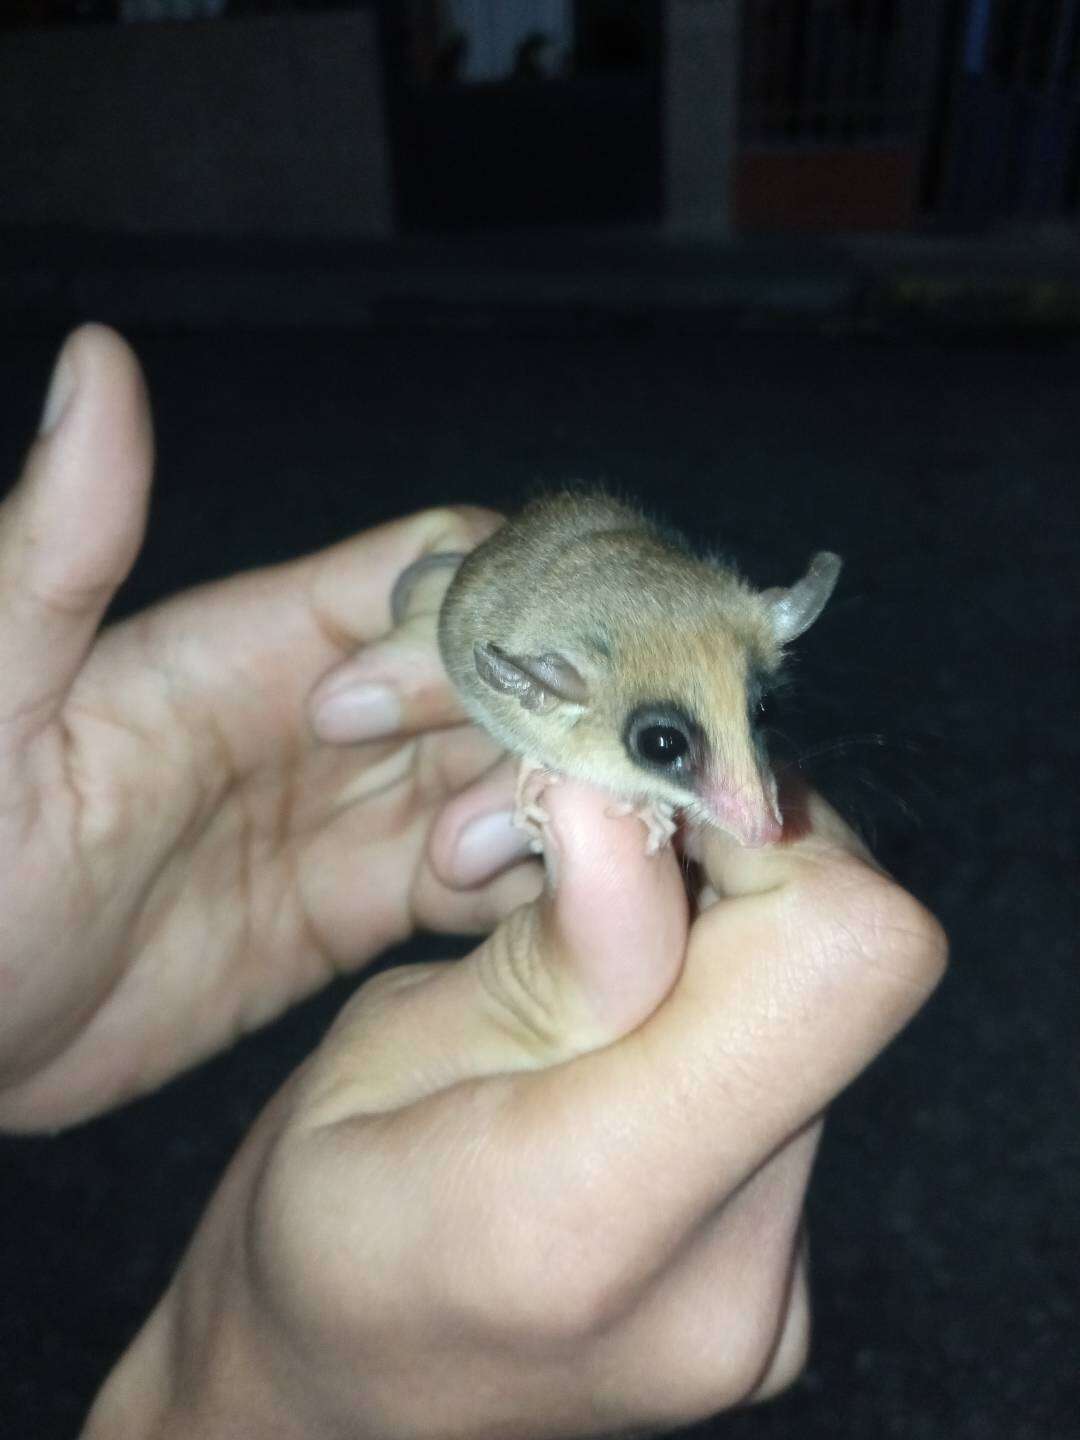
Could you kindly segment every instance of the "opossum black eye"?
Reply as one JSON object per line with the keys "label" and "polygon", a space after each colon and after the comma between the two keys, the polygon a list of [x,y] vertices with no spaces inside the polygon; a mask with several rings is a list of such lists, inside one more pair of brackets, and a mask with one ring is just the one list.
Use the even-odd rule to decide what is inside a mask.
{"label": "opossum black eye", "polygon": [[635,742],[641,758],[653,763],[667,767],[674,765],[689,752],[689,738],[679,729],[673,726],[654,725],[646,727],[637,734]]}
{"label": "opossum black eye", "polygon": [[683,775],[695,767],[701,745],[700,728],[675,706],[653,705],[641,707],[633,712],[628,719],[624,734],[624,743],[630,758],[643,768],[674,777]]}

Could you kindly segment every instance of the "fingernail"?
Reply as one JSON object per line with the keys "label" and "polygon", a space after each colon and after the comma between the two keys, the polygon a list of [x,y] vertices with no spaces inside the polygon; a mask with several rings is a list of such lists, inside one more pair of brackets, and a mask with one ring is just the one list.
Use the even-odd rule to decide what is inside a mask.
{"label": "fingernail", "polygon": [[457,839],[452,858],[452,864],[456,880],[464,886],[476,885],[488,880],[515,861],[525,858],[531,853],[529,837],[516,826],[511,811],[499,811],[472,820],[463,830]]}
{"label": "fingernail", "polygon": [[50,380],[38,428],[39,437],[48,436],[57,427],[75,391],[75,372],[64,347],[55,364]]}
{"label": "fingernail", "polygon": [[400,701],[395,691],[384,685],[363,683],[347,685],[331,692],[316,705],[311,720],[319,737],[330,742],[355,742],[383,738],[400,730],[403,716]]}

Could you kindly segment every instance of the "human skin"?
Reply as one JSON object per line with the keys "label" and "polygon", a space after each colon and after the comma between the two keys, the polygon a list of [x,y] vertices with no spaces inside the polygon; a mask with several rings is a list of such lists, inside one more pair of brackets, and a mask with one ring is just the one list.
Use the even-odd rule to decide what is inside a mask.
{"label": "human skin", "polygon": [[315,556],[201,587],[101,631],[101,615],[141,546],[152,463],[152,434],[145,385],[129,347],[102,326],[76,331],[62,352],[41,435],[30,449],[21,479],[0,507],[0,1014],[0,1125],[13,1130],[63,1127],[147,1090],[275,1015],[340,971],[356,969],[418,928],[481,934],[539,887],[535,872],[520,868],[468,889],[445,884],[427,857],[428,831],[444,804],[498,762],[500,752],[473,729],[440,725],[441,694],[417,695],[410,703],[424,712],[426,733],[356,750],[323,745],[311,730],[304,703],[323,673],[388,626],[387,596],[399,570],[429,548],[467,547],[489,531],[497,517],[465,509],[432,511],[376,529]]}
{"label": "human skin", "polygon": [[67,1123],[149,1087],[418,927],[494,930],[464,961],[389,971],[360,989],[322,1044],[264,1111],[224,1177],[172,1284],[98,1396],[84,1436],[97,1437],[551,1437],[662,1429],[783,1388],[802,1366],[810,1328],[801,1211],[824,1108],[916,1011],[940,976],[945,946],[937,922],[875,866],[850,831],[817,796],[795,797],[782,844],[747,852],[715,833],[703,846],[704,887],[690,898],[674,854],[646,857],[640,823],[585,787],[558,784],[546,794],[545,870],[526,860],[509,824],[513,774],[461,716],[437,666],[430,593],[393,635],[386,606],[393,577],[422,552],[470,545],[495,521],[476,512],[431,511],[301,562],[202,589],[98,635],[99,615],[138,547],[149,469],[149,426],[139,373],[122,341],[96,328],[69,342],[76,385],[0,514],[0,655],[13,679],[0,726],[2,985],[0,1121],[19,1130]]}

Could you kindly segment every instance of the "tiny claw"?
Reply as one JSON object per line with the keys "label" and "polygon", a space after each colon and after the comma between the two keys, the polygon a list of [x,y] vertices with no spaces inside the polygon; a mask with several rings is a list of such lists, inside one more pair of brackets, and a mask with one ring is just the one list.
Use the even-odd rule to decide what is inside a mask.
{"label": "tiny claw", "polygon": [[549,814],[539,803],[540,798],[549,785],[557,783],[558,777],[536,762],[522,759],[518,774],[513,823],[530,837],[530,848],[539,855],[543,850],[543,828],[550,820]]}
{"label": "tiny claw", "polygon": [[638,809],[636,813],[646,827],[647,833],[645,852],[647,856],[658,854],[668,845],[677,828],[674,816],[674,806],[664,801],[655,801]]}

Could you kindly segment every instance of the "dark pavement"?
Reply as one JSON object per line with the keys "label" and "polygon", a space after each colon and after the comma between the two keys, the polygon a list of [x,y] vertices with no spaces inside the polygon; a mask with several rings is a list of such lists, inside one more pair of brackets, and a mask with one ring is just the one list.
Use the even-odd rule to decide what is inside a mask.
{"label": "dark pavement", "polygon": [[[848,562],[836,600],[798,648],[798,685],[783,719],[807,768],[872,837],[884,862],[942,916],[954,944],[953,970],[927,1010],[833,1110],[809,1206],[817,1319],[808,1375],[779,1403],[695,1429],[692,1434],[768,1440],[1068,1440],[1080,1414],[1080,977],[1077,966],[1077,619],[1080,345],[1055,327],[962,330],[674,328],[595,308],[590,323],[544,328],[526,306],[469,326],[432,323],[421,305],[351,330],[327,317],[321,330],[259,314],[210,333],[146,311],[132,337],[147,367],[158,419],[160,467],[148,543],[120,607],[129,610],[196,581],[317,547],[384,517],[447,499],[509,505],[533,484],[580,477],[611,482],[736,555],[760,584],[791,579],[816,547],[838,549]],[[60,1137],[0,1140],[0,1434],[23,1440],[70,1438],[97,1383],[159,1294],[230,1154],[260,1106],[317,1040],[353,985],[346,982],[154,1096]],[[13,319],[0,353],[2,473],[12,475],[36,413],[52,350],[78,292]],[[446,954],[445,942],[424,942],[409,953]],[[122,303],[97,315],[131,319]]]}
{"label": "dark pavement", "polygon": [[812,328],[868,335],[940,332],[1080,334],[1080,232],[1071,224],[1002,228],[977,236],[934,231],[913,234],[777,235],[718,241],[631,228],[580,230],[543,229],[321,244],[103,235],[69,230],[0,230],[0,316],[19,328],[58,325],[95,313],[134,329],[445,328],[485,330],[495,326],[560,332],[607,328],[616,323],[682,331],[727,328]]}

